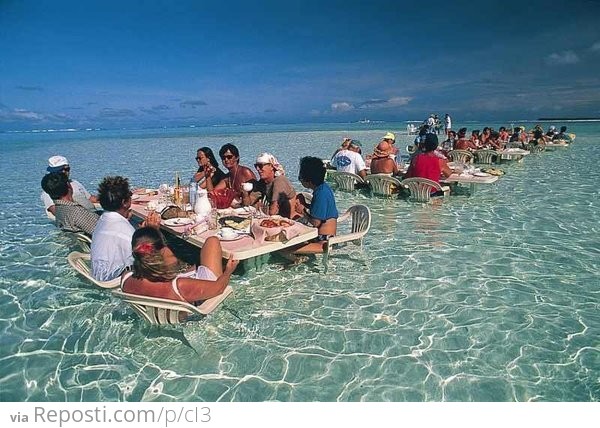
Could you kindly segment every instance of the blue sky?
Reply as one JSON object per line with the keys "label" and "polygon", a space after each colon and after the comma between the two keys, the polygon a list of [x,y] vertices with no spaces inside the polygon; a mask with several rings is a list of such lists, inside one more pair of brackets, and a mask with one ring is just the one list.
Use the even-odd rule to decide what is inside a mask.
{"label": "blue sky", "polygon": [[431,113],[451,113],[456,120],[484,120],[535,119],[542,116],[600,116],[600,25],[596,24],[600,11],[599,1],[417,1],[218,1],[0,1],[0,130],[99,127],[105,128],[245,123],[343,122],[364,119],[394,121],[423,119]]}

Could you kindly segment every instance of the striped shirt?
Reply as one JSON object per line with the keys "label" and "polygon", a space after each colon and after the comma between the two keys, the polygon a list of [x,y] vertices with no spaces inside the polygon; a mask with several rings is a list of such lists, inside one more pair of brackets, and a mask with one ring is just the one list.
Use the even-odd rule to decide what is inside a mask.
{"label": "striped shirt", "polygon": [[54,204],[56,208],[55,215],[56,218],[55,223],[61,230],[71,232],[83,232],[91,236],[99,219],[99,215],[94,212],[93,213],[89,211],[84,207],[79,204],[72,201],[59,200],[55,200]]}

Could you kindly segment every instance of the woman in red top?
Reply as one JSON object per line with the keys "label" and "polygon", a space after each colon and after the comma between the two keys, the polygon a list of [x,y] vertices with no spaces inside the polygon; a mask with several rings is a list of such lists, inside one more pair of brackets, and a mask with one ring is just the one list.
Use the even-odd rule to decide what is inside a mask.
{"label": "woman in red top", "polygon": [[434,152],[438,145],[438,139],[436,134],[427,134],[424,142],[422,145],[423,152],[416,155],[412,160],[405,176],[405,178],[417,177],[431,180],[439,184],[440,176],[449,177],[454,171],[448,166],[447,161],[436,156]]}

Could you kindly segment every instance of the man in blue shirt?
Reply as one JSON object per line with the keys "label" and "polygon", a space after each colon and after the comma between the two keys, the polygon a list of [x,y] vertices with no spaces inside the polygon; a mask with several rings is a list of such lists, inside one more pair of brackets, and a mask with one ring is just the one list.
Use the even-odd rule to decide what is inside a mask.
{"label": "man in blue shirt", "polygon": [[310,210],[309,212],[305,207],[304,213],[308,220],[313,226],[318,228],[319,235],[314,241],[293,250],[295,254],[322,253],[324,244],[328,241],[328,239],[336,234],[338,213],[333,192],[329,185],[324,180],[326,171],[321,159],[314,157],[305,157],[300,160],[300,170],[298,178],[304,187],[314,190]]}

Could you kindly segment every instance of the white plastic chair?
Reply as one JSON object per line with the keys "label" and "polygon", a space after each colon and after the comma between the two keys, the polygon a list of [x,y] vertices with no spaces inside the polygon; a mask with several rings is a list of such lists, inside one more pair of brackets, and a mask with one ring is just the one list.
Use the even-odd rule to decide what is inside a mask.
{"label": "white plastic chair", "polygon": [[431,192],[433,187],[437,191],[442,191],[445,197],[449,191],[449,188],[431,180],[423,178],[414,177],[402,180],[401,184],[409,189],[410,193],[409,199],[415,202],[429,202],[431,199]]}
{"label": "white plastic chair", "polygon": [[364,205],[353,205],[341,216],[337,220],[338,225],[344,221],[351,220],[351,224],[350,233],[335,236],[330,238],[324,247],[323,258],[323,263],[325,267],[325,271],[327,273],[329,257],[334,247],[340,244],[349,242],[362,247],[364,237],[370,229],[371,221],[371,214],[369,208]]}
{"label": "white plastic chair", "polygon": [[371,193],[379,195],[390,196],[397,195],[401,187],[401,183],[398,179],[391,176],[387,174],[372,174],[367,176],[367,181],[370,185]]}
{"label": "white plastic chair", "polygon": [[453,150],[449,152],[448,151],[447,157],[453,162],[467,163],[471,163],[474,157],[472,153],[467,150]]}
{"label": "white plastic chair", "polygon": [[476,163],[481,164],[490,164],[494,163],[495,158],[499,155],[496,151],[489,149],[482,149],[474,152],[476,160]]}
{"label": "white plastic chair", "polygon": [[365,182],[361,177],[355,174],[347,172],[337,171],[330,171],[328,174],[331,178],[337,185],[339,190],[348,191],[355,191],[355,185],[358,183],[364,184]]}
{"label": "white plastic chair", "polygon": [[76,232],[72,234],[77,241],[77,242],[80,247],[81,251],[85,253],[90,253],[91,249],[91,244],[92,242],[90,237],[84,233],[80,232]]}
{"label": "white plastic chair", "polygon": [[101,288],[109,289],[113,289],[119,287],[120,283],[120,276],[110,281],[99,281],[94,278],[91,274],[91,258],[89,253],[83,253],[75,251],[70,253],[67,257],[68,262],[76,271],[87,279]]}
{"label": "white plastic chair", "polygon": [[214,311],[219,304],[233,292],[232,286],[227,286],[222,294],[206,300],[198,307],[186,302],[160,298],[132,294],[117,290],[113,291],[113,294],[129,304],[140,317],[151,324],[156,325],[169,325],[178,324],[185,320],[188,315],[197,315],[204,316],[209,314]]}

